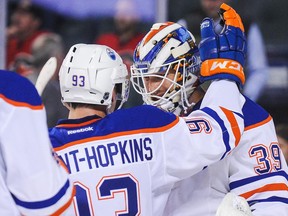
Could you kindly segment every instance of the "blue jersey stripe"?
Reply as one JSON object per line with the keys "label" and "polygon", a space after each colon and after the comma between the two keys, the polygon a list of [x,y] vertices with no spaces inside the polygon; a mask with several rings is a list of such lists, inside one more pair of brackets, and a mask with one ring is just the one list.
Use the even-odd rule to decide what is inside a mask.
{"label": "blue jersey stripe", "polygon": [[288,204],[288,198],[273,196],[271,197],[270,197],[266,199],[262,199],[252,200],[248,201],[248,204],[251,206],[255,205],[254,204],[266,202],[280,202]]}
{"label": "blue jersey stripe", "polygon": [[70,184],[69,180],[67,180],[65,184],[55,196],[49,199],[41,201],[33,202],[22,201],[20,200],[12,194],[12,196],[16,204],[25,208],[30,209],[36,209],[45,208],[51,206],[56,203],[66,194],[67,190],[68,189]]}
{"label": "blue jersey stripe", "polygon": [[244,115],[243,115],[240,113],[234,111],[232,112],[241,118],[244,119]]}
{"label": "blue jersey stripe", "polygon": [[215,111],[210,108],[206,107],[202,109],[201,110],[209,115],[218,122],[219,126],[221,127],[223,140],[226,148],[226,150],[221,159],[223,159],[227,153],[231,150],[231,148],[229,144],[229,133],[226,131],[228,131],[224,123],[224,122]]}
{"label": "blue jersey stripe", "polygon": [[261,180],[266,178],[270,178],[276,176],[280,176],[284,177],[288,182],[288,176],[286,172],[282,170],[281,171],[275,172],[270,173],[257,176],[255,176],[251,177],[236,181],[230,183],[229,186],[231,190],[242,186],[245,185]]}

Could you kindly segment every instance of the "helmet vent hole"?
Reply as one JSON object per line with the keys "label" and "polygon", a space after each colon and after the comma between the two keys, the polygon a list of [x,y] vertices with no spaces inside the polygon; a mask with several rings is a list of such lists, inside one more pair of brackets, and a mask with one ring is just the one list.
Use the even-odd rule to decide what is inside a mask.
{"label": "helmet vent hole", "polygon": [[71,56],[70,61],[71,63],[73,60],[73,56]]}
{"label": "helmet vent hole", "polygon": [[104,102],[104,100],[99,101],[101,102],[102,105]]}
{"label": "helmet vent hole", "polygon": [[71,68],[69,66],[68,71],[68,75],[69,73]]}
{"label": "helmet vent hole", "polygon": [[90,64],[92,62],[93,58],[94,57],[90,58],[89,63]]}
{"label": "helmet vent hole", "polygon": [[75,46],[73,49],[74,54],[76,52],[77,48]]}

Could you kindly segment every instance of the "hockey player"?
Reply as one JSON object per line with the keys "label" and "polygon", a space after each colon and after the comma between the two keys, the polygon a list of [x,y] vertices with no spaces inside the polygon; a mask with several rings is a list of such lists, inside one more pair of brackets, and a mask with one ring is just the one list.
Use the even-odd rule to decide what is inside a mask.
{"label": "hockey player", "polygon": [[[254,216],[283,215],[288,215],[288,201],[287,168],[278,144],[272,118],[265,110],[245,96],[240,96],[244,102],[243,110],[245,129],[238,145],[227,157],[218,162],[207,167],[203,171],[188,179],[176,183],[169,198],[165,215],[214,216],[220,203],[227,193],[231,192],[248,200]],[[173,112],[178,115],[186,115],[188,119],[198,110],[206,109],[207,103],[212,94],[217,94],[219,91],[226,95],[225,89],[215,89],[214,80],[203,98],[204,93],[196,79],[187,79],[195,69],[191,55],[190,50],[184,51],[180,58],[175,58],[174,53],[178,53],[178,50],[185,50],[185,46],[178,42],[181,38],[185,38],[183,32],[188,31],[177,24],[165,23],[154,25],[135,49],[134,60],[131,79],[135,90],[142,94],[143,100],[147,103],[158,107],[169,112]],[[199,47],[202,63],[200,80],[205,81],[218,78],[234,80],[238,82],[240,86],[244,84],[244,78],[234,74],[238,74],[238,68],[241,72],[244,63],[243,34],[244,30],[239,15],[225,3],[221,7],[221,12],[225,26],[220,34],[214,33],[212,19],[205,18],[201,24],[202,39]],[[212,150],[203,144],[202,148],[208,152]],[[197,47],[194,43],[194,52],[197,53]],[[183,71],[178,70],[182,65]],[[192,109],[196,110],[191,113]]]}
{"label": "hockey player", "polygon": [[[219,160],[230,152],[237,144],[243,131],[240,94],[235,82],[227,81],[214,81],[224,85],[225,93],[220,92],[209,99],[209,107],[195,112],[189,119],[183,119],[152,106],[145,105],[129,109],[122,109],[114,111],[121,106],[128,96],[128,88],[127,69],[118,54],[107,46],[91,44],[78,44],[71,47],[63,62],[59,73],[62,101],[69,110],[69,118],[59,121],[57,126],[50,130],[50,136],[53,146],[59,157],[66,165],[76,189],[76,195],[74,199],[75,215],[143,215],[147,216],[162,215],[169,193],[175,183],[200,171],[206,166]],[[225,100],[230,101],[229,107],[218,107],[219,101],[223,102]],[[210,149],[209,153],[202,145]]]}
{"label": "hockey player", "polygon": [[33,215],[61,215],[72,203],[72,186],[68,179],[68,175],[64,168],[58,165],[52,153],[52,149],[47,130],[45,110],[40,98],[34,86],[28,80],[13,72],[1,70],[0,75],[0,163],[1,170],[0,179],[0,215],[6,216]]}

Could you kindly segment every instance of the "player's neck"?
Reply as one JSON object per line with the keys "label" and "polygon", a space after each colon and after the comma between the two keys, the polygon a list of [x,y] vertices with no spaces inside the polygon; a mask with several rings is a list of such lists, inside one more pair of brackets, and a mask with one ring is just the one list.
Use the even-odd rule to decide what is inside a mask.
{"label": "player's neck", "polygon": [[205,94],[205,92],[199,85],[190,96],[189,99],[189,103],[192,104],[194,104],[187,108],[189,109],[187,109],[184,113],[184,110],[182,110],[182,114],[181,112],[180,116],[187,116],[193,111],[194,105],[200,101],[204,96]]}
{"label": "player's neck", "polygon": [[199,86],[199,87],[196,88],[194,92],[193,92],[189,98],[189,103],[197,103],[204,97],[205,93],[203,89]]}
{"label": "player's neck", "polygon": [[106,113],[104,111],[98,110],[93,109],[85,107],[81,107],[74,109],[70,109],[68,118],[71,119],[77,119],[82,118],[87,116],[96,115],[97,115],[101,117],[105,117],[106,115]]}

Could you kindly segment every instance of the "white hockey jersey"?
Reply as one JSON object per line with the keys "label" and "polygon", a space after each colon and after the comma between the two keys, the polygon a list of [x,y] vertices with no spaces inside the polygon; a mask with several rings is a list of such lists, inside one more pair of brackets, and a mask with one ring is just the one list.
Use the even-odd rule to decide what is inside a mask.
{"label": "white hockey jersey", "polygon": [[72,184],[69,183],[67,172],[61,167],[57,163],[52,153],[52,149],[47,130],[45,111],[40,98],[34,86],[26,79],[13,72],[5,71],[0,71],[0,169],[0,216],[39,215],[58,215],[66,209],[72,202]]}
{"label": "white hockey jersey", "polygon": [[[208,106],[195,112],[187,119],[180,118],[172,114],[164,112],[154,107],[145,105],[129,109],[119,110],[101,119],[96,116],[90,116],[80,119],[61,120],[58,125],[50,130],[50,136],[54,149],[71,174],[71,179],[76,187],[76,195],[74,199],[75,212],[71,213],[82,216],[97,215],[113,216],[118,215],[134,215],[157,216],[162,215],[170,192],[174,184],[197,173],[207,166],[218,161],[227,155],[238,143],[244,128],[241,109],[243,102],[240,98],[240,94],[235,83],[224,81],[218,82],[224,84],[224,92],[215,93],[214,98]],[[231,101],[229,109],[217,105],[225,100]]]}
{"label": "white hockey jersey", "polygon": [[[237,147],[224,159],[208,167],[201,172],[192,177],[177,183],[172,190],[167,206],[165,210],[165,215],[170,216],[215,216],[218,207],[227,192],[232,192],[247,199],[254,216],[288,216],[288,171],[286,163],[278,144],[273,122],[271,116],[261,107],[249,99],[242,97],[246,100],[242,110],[243,111],[245,127],[244,132]],[[201,104],[200,108],[204,107],[207,103],[206,99],[217,90],[210,86]]]}

